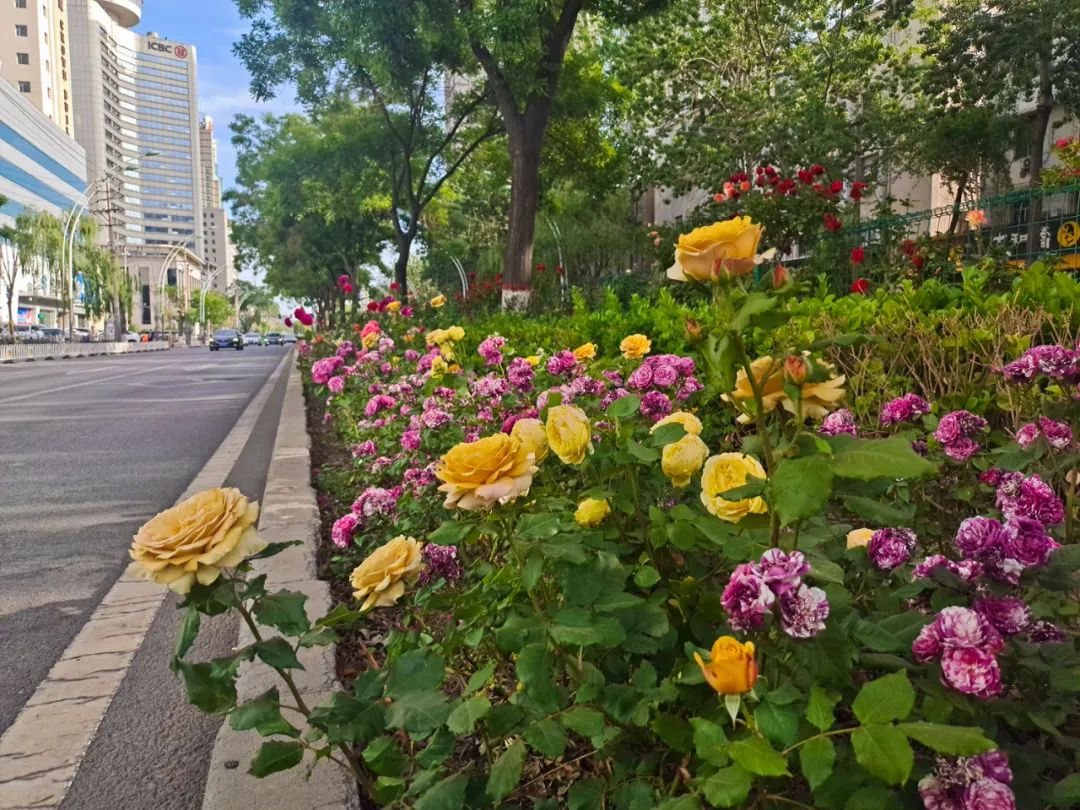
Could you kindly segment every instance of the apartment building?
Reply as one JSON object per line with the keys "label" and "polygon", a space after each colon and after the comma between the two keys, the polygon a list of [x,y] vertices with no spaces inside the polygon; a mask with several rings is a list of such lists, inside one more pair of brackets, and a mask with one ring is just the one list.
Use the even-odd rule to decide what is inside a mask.
{"label": "apartment building", "polygon": [[71,78],[68,25],[65,0],[0,0],[7,7],[0,16],[0,77],[12,85],[37,109],[70,137],[74,133],[71,103]]}
{"label": "apartment building", "polygon": [[218,173],[217,150],[213,119],[205,115],[200,122],[199,134],[200,142],[200,158],[202,177],[201,189],[203,206],[202,225],[204,256],[210,280],[210,290],[229,295],[236,277],[234,263],[234,251],[230,233],[227,212],[223,209],[221,183]]}

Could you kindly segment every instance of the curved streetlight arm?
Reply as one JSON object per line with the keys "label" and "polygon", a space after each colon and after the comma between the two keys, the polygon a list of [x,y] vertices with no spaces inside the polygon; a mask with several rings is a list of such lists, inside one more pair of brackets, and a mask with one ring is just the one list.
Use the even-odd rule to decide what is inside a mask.
{"label": "curved streetlight arm", "polygon": [[458,272],[462,288],[462,294],[463,298],[466,298],[468,294],[468,286],[467,275],[465,272],[462,264],[456,256],[450,255],[451,260]]}
{"label": "curved streetlight arm", "polygon": [[175,257],[193,241],[194,236],[175,244],[166,255],[164,259],[159,277],[159,308],[160,324],[163,329],[165,325],[164,313],[165,295],[165,282],[168,269]]}
{"label": "curved streetlight arm", "polygon": [[226,269],[226,265],[223,264],[216,267],[204,277],[200,283],[200,316],[199,321],[203,332],[205,332],[205,296],[207,291],[215,278]]}

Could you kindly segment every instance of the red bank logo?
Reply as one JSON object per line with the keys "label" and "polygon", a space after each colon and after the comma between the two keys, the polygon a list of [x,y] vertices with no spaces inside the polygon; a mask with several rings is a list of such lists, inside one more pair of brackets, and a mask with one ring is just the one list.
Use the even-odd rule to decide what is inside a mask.
{"label": "red bank logo", "polygon": [[176,45],[175,47],[164,42],[156,41],[150,41],[148,45],[149,50],[165,53],[169,53],[180,59],[185,59],[188,54],[188,49],[182,45]]}
{"label": "red bank logo", "polygon": [[186,58],[188,52],[186,47],[182,45],[177,45],[174,49],[174,53],[176,57],[182,59]]}

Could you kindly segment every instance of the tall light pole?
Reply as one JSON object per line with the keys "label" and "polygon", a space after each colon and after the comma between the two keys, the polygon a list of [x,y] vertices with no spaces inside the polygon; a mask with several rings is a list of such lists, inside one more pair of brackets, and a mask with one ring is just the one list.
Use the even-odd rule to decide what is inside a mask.
{"label": "tall light pole", "polygon": [[200,315],[199,320],[203,336],[206,331],[205,322],[205,296],[209,287],[220,273],[226,270],[227,265],[223,264],[217,266],[207,274],[205,278],[200,281]]}
{"label": "tall light pole", "polygon": [[165,256],[159,277],[159,308],[160,324],[163,331],[165,324],[164,316],[165,306],[165,284],[167,271],[174,258],[194,240],[194,235],[184,240],[173,245],[169,252]]}
{"label": "tall light pole", "polygon": [[73,338],[74,320],[74,244],[79,222],[101,185],[115,179],[118,172],[123,173],[129,166],[137,166],[142,159],[158,155],[156,151],[148,151],[134,158],[126,158],[121,165],[105,171],[89,184],[69,213],[65,222],[63,248],[66,253],[66,264],[62,253],[62,262],[67,268],[69,301],[68,324],[69,338]]}
{"label": "tall light pole", "polygon": [[240,315],[242,311],[243,303],[258,293],[260,291],[256,289],[252,289],[247,291],[236,300],[236,324],[238,331],[240,324]]}

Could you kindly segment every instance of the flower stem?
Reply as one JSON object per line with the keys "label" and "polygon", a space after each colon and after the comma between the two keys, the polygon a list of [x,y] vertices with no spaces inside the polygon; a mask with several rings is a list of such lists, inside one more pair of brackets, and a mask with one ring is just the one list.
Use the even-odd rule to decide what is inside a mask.
{"label": "flower stem", "polygon": [[[767,430],[762,387],[753,372],[751,363],[740,335],[736,332],[732,332],[731,336],[738,353],[740,362],[746,374],[753,393],[756,406],[755,420],[762,445],[762,454],[765,460],[766,473],[770,476],[775,473],[775,460],[773,447]],[[779,546],[780,524],[779,516],[774,510],[770,509],[770,546],[775,548]]]}

